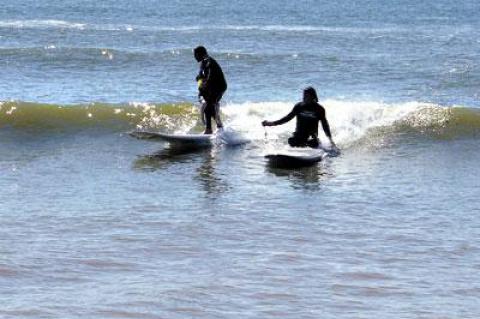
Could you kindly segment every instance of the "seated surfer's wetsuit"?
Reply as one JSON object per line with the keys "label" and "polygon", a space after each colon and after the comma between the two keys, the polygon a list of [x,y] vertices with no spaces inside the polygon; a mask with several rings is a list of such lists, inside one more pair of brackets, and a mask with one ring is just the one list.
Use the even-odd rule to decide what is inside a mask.
{"label": "seated surfer's wetsuit", "polygon": [[212,131],[211,122],[212,116],[215,120],[219,129],[222,125],[219,115],[219,103],[223,95],[227,88],[227,84],[222,69],[216,60],[209,56],[206,56],[201,62],[199,74],[198,73],[197,80],[202,80],[202,83],[199,87],[199,96],[203,97],[205,102],[202,108],[206,126],[206,131]]}
{"label": "seated surfer's wetsuit", "polygon": [[329,125],[325,115],[325,109],[320,104],[313,102],[312,103],[298,102],[290,113],[281,119],[273,122],[274,125],[280,125],[289,121],[295,117],[297,118],[296,129],[292,137],[288,139],[289,145],[293,147],[310,147],[315,148],[319,146],[318,131],[318,122],[321,121],[323,129],[327,137],[331,138],[331,134]]}

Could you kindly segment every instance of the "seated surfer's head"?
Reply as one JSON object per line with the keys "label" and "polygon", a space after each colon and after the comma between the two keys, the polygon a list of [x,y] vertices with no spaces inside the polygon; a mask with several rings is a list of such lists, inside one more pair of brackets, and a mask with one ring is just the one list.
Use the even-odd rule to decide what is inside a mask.
{"label": "seated surfer's head", "polygon": [[318,102],[318,99],[316,91],[314,88],[309,86],[303,90],[303,101],[306,103],[314,103]]}
{"label": "seated surfer's head", "polygon": [[194,49],[194,56],[197,61],[198,62],[202,61],[208,54],[206,48],[202,46],[199,46]]}

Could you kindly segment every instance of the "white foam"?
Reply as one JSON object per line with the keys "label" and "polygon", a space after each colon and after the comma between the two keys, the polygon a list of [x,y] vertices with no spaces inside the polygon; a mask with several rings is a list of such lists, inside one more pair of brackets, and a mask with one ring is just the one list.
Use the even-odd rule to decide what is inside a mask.
{"label": "white foam", "polygon": [[33,20],[6,20],[0,21],[0,27],[19,28],[54,28],[75,29],[84,29],[87,24],[71,22],[62,20],[46,19],[48,20],[31,19]]}
{"label": "white foam", "polygon": [[[365,136],[370,129],[377,127],[391,126],[415,112],[426,108],[439,106],[425,103],[415,102],[392,104],[377,102],[344,101],[329,99],[320,102],[326,108],[327,119],[330,125],[334,141],[338,144],[349,144]],[[228,104],[222,107],[222,113],[229,119],[225,121],[226,125],[242,133],[248,138],[255,140],[265,139],[270,140],[286,139],[295,130],[295,119],[284,125],[264,128],[260,123],[264,120],[276,120],[288,114],[292,109],[295,102],[247,102],[239,104]],[[320,138],[324,144],[329,145],[320,124],[319,130]]]}
{"label": "white foam", "polygon": [[241,133],[234,130],[230,127],[228,128],[222,129],[221,131],[217,133],[217,137],[219,138],[220,142],[230,146],[233,146],[245,144],[249,142],[250,140],[242,135]]}
{"label": "white foam", "polygon": [[222,25],[195,25],[177,26],[159,25],[155,26],[147,25],[117,24],[89,24],[63,20],[47,19],[27,19],[25,20],[4,20],[0,21],[0,27],[15,28],[52,28],[75,29],[83,30],[87,29],[107,31],[124,31],[131,32],[135,30],[159,32],[171,31],[184,32],[194,32],[202,30],[215,31],[252,31],[275,32],[291,32],[295,33],[302,32],[324,32],[347,33],[379,33],[405,31],[398,28],[376,28],[334,27],[306,25],[274,25],[232,25],[228,24]]}

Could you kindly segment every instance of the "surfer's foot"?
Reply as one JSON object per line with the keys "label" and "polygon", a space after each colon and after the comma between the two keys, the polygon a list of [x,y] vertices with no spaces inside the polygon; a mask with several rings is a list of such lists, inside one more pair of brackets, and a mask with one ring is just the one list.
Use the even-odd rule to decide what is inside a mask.
{"label": "surfer's foot", "polygon": [[205,129],[204,133],[202,134],[212,134],[212,129]]}

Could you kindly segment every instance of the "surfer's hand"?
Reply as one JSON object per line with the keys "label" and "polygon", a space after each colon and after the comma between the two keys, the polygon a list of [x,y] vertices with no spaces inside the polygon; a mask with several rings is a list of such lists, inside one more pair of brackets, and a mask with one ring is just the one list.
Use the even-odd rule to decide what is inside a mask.
{"label": "surfer's hand", "polygon": [[273,123],[269,121],[265,120],[263,121],[262,122],[262,126],[273,126]]}

